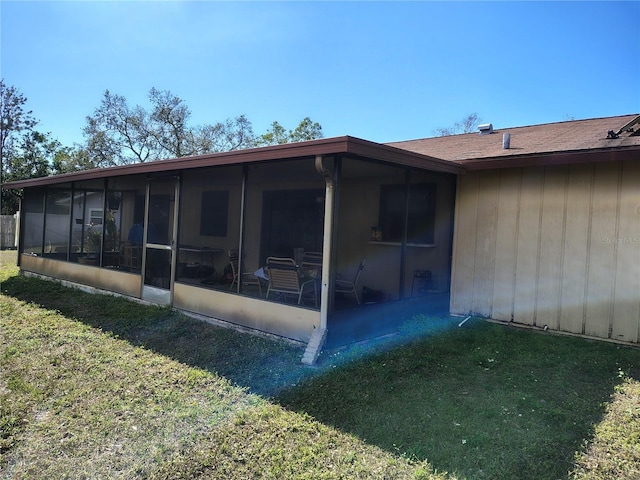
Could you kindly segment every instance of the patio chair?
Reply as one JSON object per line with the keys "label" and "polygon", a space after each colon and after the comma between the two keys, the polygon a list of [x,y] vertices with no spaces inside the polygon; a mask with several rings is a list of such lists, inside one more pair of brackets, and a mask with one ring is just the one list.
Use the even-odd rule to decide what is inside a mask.
{"label": "patio chair", "polygon": [[354,277],[353,281],[346,280],[342,279],[335,279],[335,293],[350,294],[354,295],[357,303],[360,304],[360,300],[357,291],[357,285],[361,274],[366,262],[366,259],[363,259],[360,263]]}
{"label": "patio chair", "polygon": [[319,278],[321,277],[322,265],[323,264],[322,257],[322,253],[316,252],[304,252],[302,257],[300,266],[301,270],[308,272],[310,277]]}
{"label": "patio chair", "polygon": [[322,253],[320,252],[313,252],[307,251],[303,253],[302,259],[302,263],[307,263],[311,264],[322,265]]}
{"label": "patio chair", "polygon": [[269,279],[268,288],[266,298],[269,298],[270,294],[274,293],[279,294],[285,299],[289,296],[297,297],[297,304],[302,304],[303,294],[306,287],[311,286],[315,304],[317,307],[317,298],[315,286],[315,279],[306,280],[302,284],[300,279],[298,269],[293,259],[289,258],[269,257],[266,261],[266,268]]}
{"label": "patio chair", "polygon": [[241,266],[241,272],[239,268],[239,259],[237,250],[229,250],[229,260],[232,270],[233,279],[229,290],[233,290],[234,285],[238,285],[240,281],[243,287],[250,285],[251,286],[257,286],[261,298],[262,296],[262,286],[260,280],[252,273],[244,272],[244,265]]}

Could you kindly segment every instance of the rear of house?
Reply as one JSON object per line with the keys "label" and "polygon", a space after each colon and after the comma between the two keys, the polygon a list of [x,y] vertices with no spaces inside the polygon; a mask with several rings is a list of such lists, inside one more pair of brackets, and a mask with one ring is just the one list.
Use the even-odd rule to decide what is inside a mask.
{"label": "rear of house", "polygon": [[[413,311],[427,311],[442,300],[453,314],[475,314],[503,321],[631,343],[640,341],[640,116],[630,115],[497,130],[486,125],[477,133],[382,144],[345,137],[170,160],[14,182],[4,188],[23,189],[19,259],[21,270],[147,300],[308,343],[307,361],[312,362],[322,347],[327,331],[344,332],[345,312],[412,301]],[[289,261],[297,273],[285,290],[269,278],[269,262],[275,258]]]}

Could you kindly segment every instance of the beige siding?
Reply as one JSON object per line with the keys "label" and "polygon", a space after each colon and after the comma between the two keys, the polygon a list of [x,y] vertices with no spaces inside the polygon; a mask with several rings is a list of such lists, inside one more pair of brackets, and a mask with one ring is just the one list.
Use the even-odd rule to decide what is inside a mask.
{"label": "beige siding", "polygon": [[545,168],[542,204],[542,214],[540,228],[540,249],[541,253],[539,261],[538,276],[541,280],[538,283],[536,302],[536,325],[543,327],[545,325],[552,329],[558,329],[560,324],[560,301],[562,257],[564,238],[564,224],[566,216],[566,191],[568,175],[568,167]]}
{"label": "beige siding", "polygon": [[581,334],[638,343],[640,319],[640,162],[628,162],[520,168],[497,171],[475,172],[459,178],[456,206],[451,306],[452,313],[474,313],[498,319]]}
{"label": "beige siding", "polygon": [[508,321],[512,319],[513,313],[514,286],[515,274],[519,195],[521,180],[521,171],[505,170],[500,173],[500,180],[498,210],[501,214],[497,217],[496,232],[496,244],[494,281],[492,302],[493,304],[492,317],[499,320]]}
{"label": "beige siding", "polygon": [[472,311],[488,311],[490,316],[492,309],[492,294],[494,286],[494,267],[496,259],[496,235],[499,185],[499,175],[483,176],[479,177],[478,191],[477,222],[475,243],[476,247],[476,258],[473,279],[473,296]]}
{"label": "beige siding", "polygon": [[472,298],[476,251],[475,247],[476,243],[477,210],[478,198],[478,173],[472,173],[459,177],[456,195],[456,211],[454,223],[454,240],[452,268],[453,272],[451,290],[451,311],[458,313],[466,313],[472,311]]}
{"label": "beige siding", "polygon": [[567,191],[565,233],[564,238],[561,283],[560,329],[567,332],[584,333],[582,325],[584,317],[587,262],[589,258],[588,244],[589,236],[590,203],[592,175],[592,166],[579,165],[570,167]]}
{"label": "beige siding", "polygon": [[614,288],[612,332],[612,338],[621,340],[638,341],[638,326],[640,315],[640,162],[624,162],[622,166],[622,179],[620,188],[619,207],[619,226],[617,235],[613,238],[606,239],[607,244],[617,249],[617,256]]}
{"label": "beige siding", "polygon": [[591,201],[592,218],[590,236],[590,250],[591,260],[589,264],[587,297],[588,299],[585,320],[585,334],[600,337],[607,337],[609,333],[610,322],[602,319],[610,320],[612,312],[612,300],[614,292],[615,254],[615,248],[602,240],[611,236],[617,230],[618,206],[618,196],[610,193],[619,191],[621,168],[620,164],[611,165],[599,164],[595,167],[594,177],[598,179],[594,183]]}
{"label": "beige siding", "polygon": [[531,325],[535,323],[535,312],[537,288],[537,276],[540,240],[540,222],[543,176],[541,170],[531,168],[522,170],[522,181],[520,194],[518,224],[518,231],[516,249],[516,263],[514,309],[514,320]]}

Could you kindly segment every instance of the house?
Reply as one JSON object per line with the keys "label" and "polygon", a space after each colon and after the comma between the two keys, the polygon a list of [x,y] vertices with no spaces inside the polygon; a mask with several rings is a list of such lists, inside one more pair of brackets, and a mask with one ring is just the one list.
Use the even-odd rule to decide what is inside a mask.
{"label": "house", "polygon": [[396,147],[419,153],[429,151],[431,155],[465,166],[465,174],[458,176],[450,308],[453,313],[471,313],[505,321],[619,341],[638,343],[640,333],[640,115],[619,116],[506,129],[486,134],[471,134],[394,143]]}
{"label": "house", "polygon": [[631,115],[500,130],[484,124],[480,133],[380,144],[348,136],[65,174],[9,183],[2,188],[23,189],[19,263],[22,271],[110,291],[308,343],[303,361],[312,363],[322,347],[327,331],[337,326],[341,311],[407,302],[426,308],[443,296],[452,313],[472,314],[625,342],[638,342],[640,319],[640,116]]}

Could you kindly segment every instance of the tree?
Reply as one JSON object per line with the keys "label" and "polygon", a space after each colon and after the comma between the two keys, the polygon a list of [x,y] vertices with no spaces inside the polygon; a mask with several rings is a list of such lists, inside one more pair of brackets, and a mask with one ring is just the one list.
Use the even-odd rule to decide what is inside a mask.
{"label": "tree", "polygon": [[68,147],[60,147],[54,154],[50,164],[51,173],[55,175],[65,173],[92,169],[99,167],[92,160],[88,150],[82,148]]}
{"label": "tree", "polygon": [[296,129],[289,133],[290,141],[293,142],[297,142],[310,140],[319,139],[323,137],[322,128],[320,124],[312,121],[309,117],[305,117],[296,128]]}
{"label": "tree", "polygon": [[192,155],[241,149],[254,146],[255,141],[251,122],[243,115],[211,125],[207,124],[194,127],[189,126],[188,121],[192,113],[183,100],[168,91],[162,91],[152,88],[148,94],[152,109],[148,112],[142,106],[130,107],[124,97],[105,91],[101,104],[88,119],[84,131],[86,139],[86,147],[92,163],[98,166],[106,166],[142,162],[167,158],[174,158]]}
{"label": "tree", "polygon": [[256,144],[260,146],[273,145],[288,143],[289,137],[287,133],[285,128],[280,125],[277,121],[273,121],[270,128],[266,133],[262,135],[257,139]]}
{"label": "tree", "polygon": [[456,122],[452,127],[440,128],[436,129],[434,133],[437,136],[445,136],[466,133],[471,133],[477,130],[477,128],[481,120],[476,112],[470,114],[465,117],[460,121]]}
{"label": "tree", "polygon": [[124,97],[105,90],[100,106],[95,109],[93,116],[86,117],[87,124],[83,130],[86,139],[86,148],[94,164],[103,167],[147,161],[149,159],[156,159],[159,154],[159,149],[156,139],[149,134],[149,114],[141,107],[131,108]]}
{"label": "tree", "polygon": [[[38,122],[33,118],[31,111],[25,111],[24,107],[27,101],[26,97],[14,87],[6,84],[3,78],[0,82],[0,185],[6,181],[20,179],[10,176],[11,167],[10,162],[17,147],[16,143],[23,133],[29,133]],[[17,210],[18,197],[14,193],[3,190],[0,196],[0,212],[10,214]]]}
{"label": "tree", "polygon": [[287,130],[276,121],[271,124],[271,128],[267,132],[256,139],[256,145],[263,146],[290,143],[318,139],[323,137],[322,128],[320,124],[312,121],[309,117],[305,117],[294,130]]}
{"label": "tree", "polygon": [[162,91],[152,88],[149,93],[149,99],[153,108],[148,119],[148,134],[154,139],[158,152],[158,156],[180,157],[194,154],[192,136],[188,130],[187,121],[191,114],[189,108],[184,104],[183,100],[167,91]]}
{"label": "tree", "polygon": [[204,154],[208,153],[230,151],[250,148],[255,145],[255,139],[251,122],[243,114],[232,119],[228,119],[224,122],[219,122],[213,125],[205,125],[197,127],[191,130],[192,146],[194,154]]}
{"label": "tree", "polygon": [[[34,130],[26,131],[12,143],[12,147],[6,160],[4,176],[7,181],[12,181],[47,176],[52,173],[51,165],[54,158],[62,148],[60,142],[52,138],[49,132],[45,134]],[[2,213],[7,214],[15,213],[19,207],[19,193],[15,191],[3,191]]]}
{"label": "tree", "polygon": [[6,148],[10,146],[11,141],[15,139],[21,132],[30,130],[38,123],[32,116],[32,112],[23,110],[27,100],[15,87],[6,85],[3,79],[0,82],[0,156],[3,163],[6,159]]}

